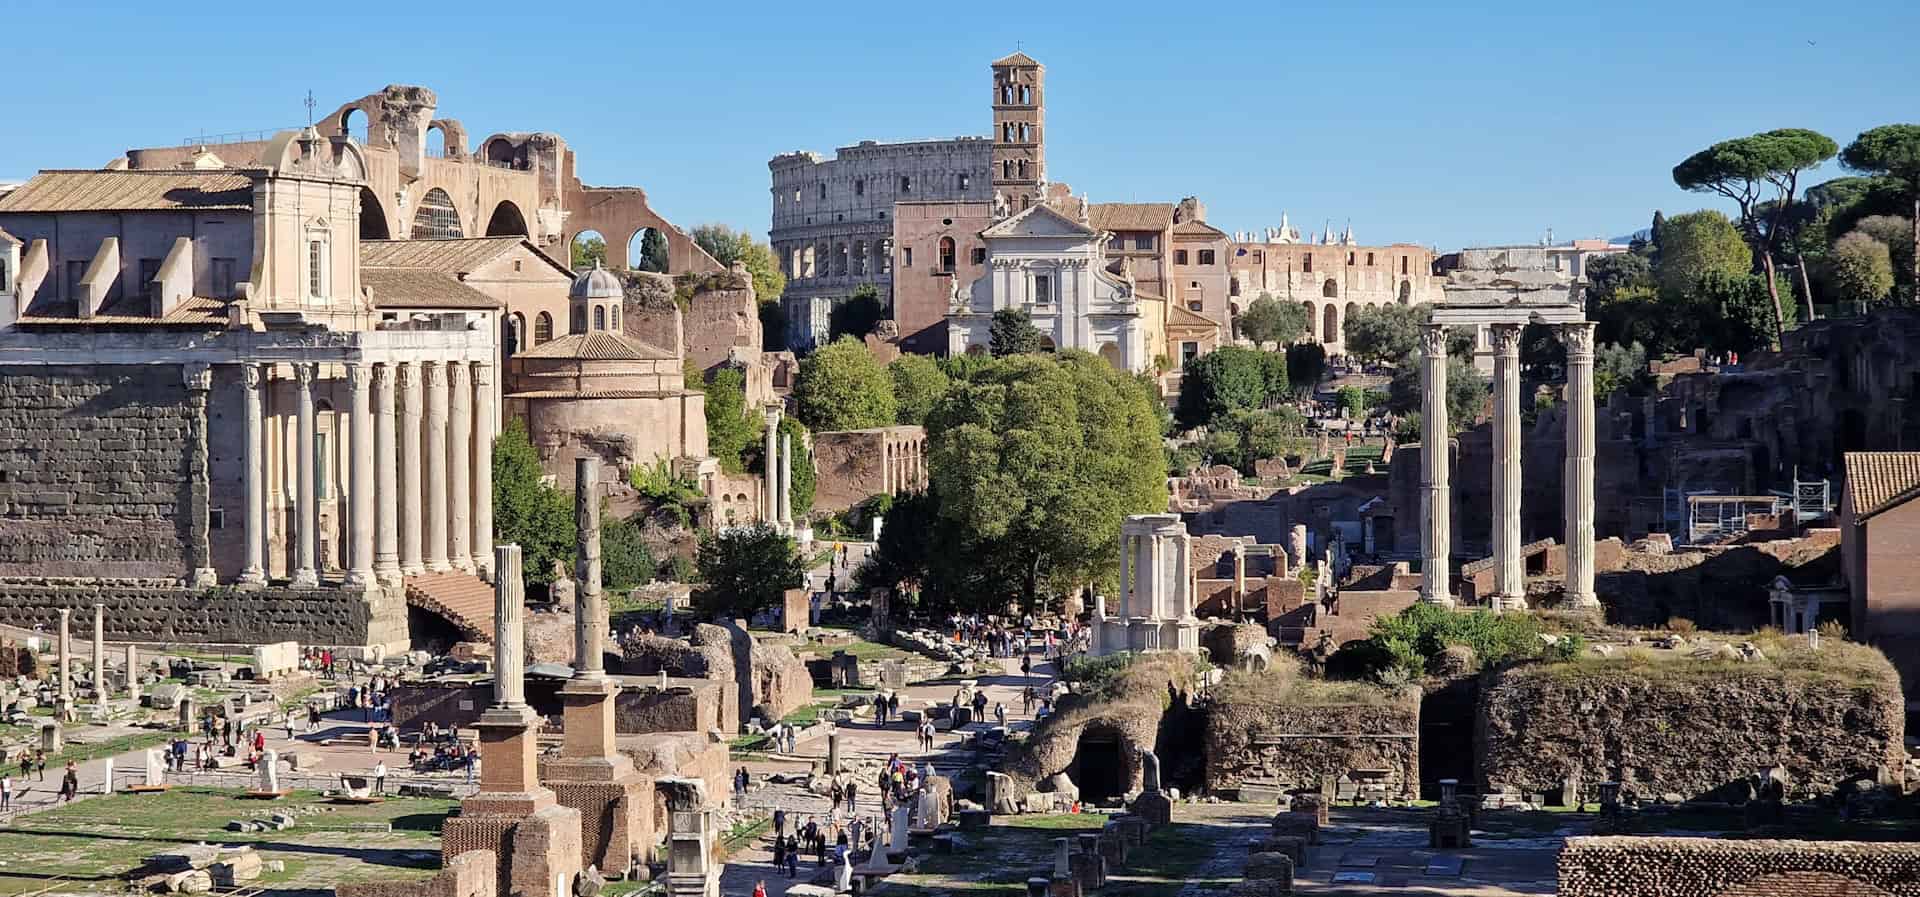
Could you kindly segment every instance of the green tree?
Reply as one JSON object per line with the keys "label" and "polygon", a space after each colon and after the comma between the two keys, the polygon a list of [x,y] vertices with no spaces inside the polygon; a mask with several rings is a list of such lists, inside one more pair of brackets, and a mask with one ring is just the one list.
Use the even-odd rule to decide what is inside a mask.
{"label": "green tree", "polygon": [[1350,385],[1341,388],[1337,394],[1337,400],[1349,419],[1356,421],[1363,420],[1368,408],[1369,397],[1367,390],[1360,386]]}
{"label": "green tree", "polygon": [[1896,275],[1896,284],[1902,279],[1898,276],[1910,270],[1913,248],[1908,238],[1913,223],[1902,215],[1871,215],[1860,218],[1854,226],[1854,230],[1882,243],[1888,248],[1891,266]]}
{"label": "green tree", "polygon": [[1285,353],[1288,381],[1293,393],[1304,396],[1312,393],[1326,372],[1326,357],[1324,347],[1315,341],[1287,345]]}
{"label": "green tree", "polygon": [[1692,295],[1698,307],[1709,314],[1712,325],[1707,331],[1708,349],[1745,353],[1765,347],[1779,330],[1774,316],[1775,310],[1765,283],[1757,276],[1746,273],[1707,272],[1696,283]]}
{"label": "green tree", "polygon": [[[1793,204],[1800,174],[1835,156],[1839,148],[1833,140],[1809,129],[1779,129],[1717,143],[1681,162],[1672,172],[1675,183],[1688,191],[1717,193],[1734,201],[1739,209],[1741,230],[1745,233],[1753,256],[1759,258],[1770,300],[1774,307],[1775,337],[1785,329],[1786,317],[1779,297],[1773,255],[1783,221]],[[1772,195],[1768,214],[1762,216],[1760,206],[1770,187]]]}
{"label": "green tree", "polygon": [[657,228],[650,227],[643,230],[640,246],[640,257],[633,267],[638,271],[664,274],[669,273],[670,260],[668,243],[663,233]]}
{"label": "green tree", "polygon": [[696,602],[702,613],[723,614],[732,618],[746,618],[779,604],[786,590],[803,587],[807,573],[793,540],[763,523],[750,527],[738,527],[707,534],[700,540],[696,562],[703,586],[696,593]]}
{"label": "green tree", "polygon": [[846,336],[860,341],[873,332],[886,314],[886,308],[874,284],[859,284],[849,297],[835,303],[830,311],[830,335],[835,339]]}
{"label": "green tree", "polygon": [[1842,164],[1851,170],[1884,176],[1897,181],[1909,200],[1912,210],[1909,217],[1911,250],[1908,282],[1912,289],[1920,290],[1920,124],[1890,124],[1871,129],[1862,133],[1839,154]]}
{"label": "green tree", "polygon": [[598,264],[604,267],[606,256],[606,245],[604,239],[596,235],[584,239],[576,238],[571,245],[571,266],[576,272],[591,268]]}
{"label": "green tree", "polygon": [[1415,306],[1393,304],[1360,307],[1347,316],[1342,328],[1348,354],[1363,361],[1378,363],[1398,363],[1410,357],[1418,343],[1420,325],[1425,321],[1425,310]]}
{"label": "green tree", "polygon": [[513,417],[495,440],[492,459],[493,473],[493,509],[497,542],[518,544],[522,549],[523,575],[528,584],[543,585],[550,583],[553,562],[557,560],[570,567],[574,557],[575,527],[572,497],[545,483],[538,453],[530,441],[524,421]]}
{"label": "green tree", "polygon": [[[1031,607],[1045,583],[1061,590],[1112,576],[1120,525],[1126,515],[1160,511],[1167,500],[1159,425],[1150,404],[1154,401],[1138,380],[1090,354],[1074,351],[1053,357],[1026,355],[1001,358],[967,382],[953,384],[928,419],[928,464],[931,483],[941,496],[941,517],[957,527],[950,537],[953,552],[972,551],[971,564],[979,573],[1008,576]],[[979,593],[982,599],[1005,594],[1005,585]]]}
{"label": "green tree", "polygon": [[602,527],[602,583],[610,590],[625,590],[649,583],[655,578],[657,565],[642,535],[642,528],[635,520],[613,520]]}
{"label": "green tree", "polygon": [[746,408],[744,372],[732,367],[720,367],[711,372],[706,381],[705,415],[710,453],[717,459],[725,472],[735,474],[744,472],[744,452],[759,441],[764,424],[763,416]]}
{"label": "green tree", "polygon": [[897,417],[892,379],[864,344],[850,337],[843,337],[807,356],[801,363],[793,388],[796,412],[802,422],[815,431],[834,431],[862,429],[892,425]]}
{"label": "green tree", "polygon": [[1611,300],[1615,294],[1628,287],[1651,287],[1654,283],[1652,266],[1645,257],[1631,253],[1615,253],[1590,257],[1586,263],[1585,272],[1587,280],[1585,294],[1589,310]]}
{"label": "green tree", "polygon": [[730,268],[736,262],[743,264],[751,276],[756,297],[763,303],[776,302],[784,292],[786,278],[770,247],[765,244],[754,241],[747,231],[733,229],[723,224],[705,224],[694,227],[690,235],[696,243],[724,267]]}
{"label": "green tree", "polygon": [[1593,378],[1593,389],[1596,400],[1603,401],[1618,389],[1624,388],[1633,394],[1642,394],[1651,378],[1646,349],[1636,342],[1626,346],[1615,344],[1601,344],[1596,347]]}
{"label": "green tree", "polygon": [[1725,215],[1715,210],[1702,210],[1668,218],[1663,229],[1659,264],[1656,270],[1656,279],[1663,293],[1675,295],[1687,294],[1703,276],[1713,272],[1735,277],[1752,271],[1752,252]]}
{"label": "green tree", "polygon": [[1271,343],[1288,344],[1298,339],[1306,332],[1308,324],[1306,308],[1302,303],[1277,301],[1270,294],[1262,293],[1237,317],[1240,335],[1258,344]]}
{"label": "green tree", "polygon": [[1260,357],[1264,393],[1263,406],[1270,407],[1285,400],[1290,394],[1290,384],[1288,374],[1287,357],[1283,351],[1262,351]]}
{"label": "green tree", "polygon": [[[1449,356],[1447,383],[1448,430],[1457,433],[1475,425],[1488,399],[1488,382],[1471,361]],[[1418,415],[1422,408],[1422,370],[1424,365],[1420,363],[1420,353],[1416,352],[1407,363],[1397,368],[1389,385],[1387,409],[1404,417]]]}
{"label": "green tree", "polygon": [[949,379],[935,360],[927,356],[909,353],[901,355],[886,366],[892,381],[896,405],[896,422],[900,424],[920,425],[948,387]]}
{"label": "green tree", "polygon": [[1006,308],[995,312],[991,320],[989,338],[990,353],[995,357],[1023,354],[1031,354],[1043,351],[1045,344],[1045,335],[1032,324],[1030,315],[1024,309]]}
{"label": "green tree", "polygon": [[1834,243],[1825,278],[1836,300],[1844,302],[1876,303],[1884,300],[1894,287],[1893,263],[1890,251],[1886,244],[1861,231],[1853,231]]}
{"label": "green tree", "polygon": [[1250,410],[1262,407],[1267,399],[1267,375],[1261,351],[1229,345],[1188,361],[1183,371],[1175,417],[1181,428],[1192,428],[1235,410]]}

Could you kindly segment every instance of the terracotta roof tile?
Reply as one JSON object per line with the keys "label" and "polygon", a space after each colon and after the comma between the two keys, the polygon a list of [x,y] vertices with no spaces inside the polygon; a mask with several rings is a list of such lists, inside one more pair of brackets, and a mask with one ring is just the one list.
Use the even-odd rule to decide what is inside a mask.
{"label": "terracotta roof tile", "polygon": [[1089,222],[1094,228],[1110,231],[1154,231],[1167,229],[1172,225],[1175,207],[1172,203],[1092,203],[1089,210]]}
{"label": "terracotta roof tile", "polygon": [[230,170],[206,171],[178,170],[58,170],[40,172],[24,185],[0,198],[0,212],[131,211],[222,210],[251,210],[253,180],[247,173]]}
{"label": "terracotta roof tile", "polygon": [[[465,275],[526,242],[522,236],[502,236],[453,239],[423,240],[369,240],[361,242],[360,256],[363,267],[386,267],[427,269],[454,275]],[[571,277],[572,273],[557,261],[528,244],[529,249],[558,271]]]}
{"label": "terracotta roof tile", "polygon": [[374,302],[377,308],[444,308],[453,309],[498,308],[501,304],[498,300],[466,284],[454,275],[425,269],[364,267],[361,272],[362,284],[371,288]]}
{"label": "terracotta roof tile", "polygon": [[1013,65],[1040,65],[1039,62],[1023,52],[1016,52],[994,61],[990,66]]}
{"label": "terracotta roof tile", "polygon": [[673,354],[629,336],[608,331],[593,331],[585,334],[569,334],[521,351],[516,357],[527,359],[631,360],[669,360],[674,358]]}
{"label": "terracotta roof tile", "polygon": [[83,319],[74,316],[70,302],[63,308],[49,308],[33,310],[17,319],[16,323],[22,325],[55,325],[68,326],[135,325],[221,329],[226,326],[229,300],[210,297],[191,297],[184,299],[164,317],[156,318],[147,313],[147,299],[138,296],[130,298],[124,297],[107,305],[92,317]]}
{"label": "terracotta roof tile", "polygon": [[1225,233],[1207,224],[1203,221],[1189,220],[1179,224],[1173,228],[1173,233],[1177,236],[1200,236],[1220,238],[1227,237]]}
{"label": "terracotta roof tile", "polygon": [[1850,502],[1856,523],[1920,495],[1920,452],[1847,452],[1844,457],[1846,495]]}

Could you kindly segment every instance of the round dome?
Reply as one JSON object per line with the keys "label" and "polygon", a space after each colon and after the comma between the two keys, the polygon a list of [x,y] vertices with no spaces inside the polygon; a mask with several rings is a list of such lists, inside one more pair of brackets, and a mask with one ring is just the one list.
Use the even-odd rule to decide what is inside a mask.
{"label": "round dome", "polygon": [[619,277],[596,264],[594,268],[577,276],[570,286],[569,295],[570,299],[614,299],[623,297],[624,293],[623,285]]}

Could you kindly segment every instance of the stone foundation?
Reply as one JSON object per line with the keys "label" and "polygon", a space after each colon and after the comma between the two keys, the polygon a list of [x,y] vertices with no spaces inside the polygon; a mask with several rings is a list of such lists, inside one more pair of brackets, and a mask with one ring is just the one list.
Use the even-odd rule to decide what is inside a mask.
{"label": "stone foundation", "polygon": [[587,776],[599,771],[574,768],[577,764],[562,760],[541,763],[541,781],[554,792],[558,803],[579,813],[583,866],[592,865],[608,875],[625,874],[632,863],[644,864],[652,860],[648,854],[654,841],[651,808],[653,785],[646,777],[631,772],[613,781],[590,781]]}
{"label": "stone foundation", "polygon": [[494,897],[498,894],[497,855],[490,850],[473,850],[445,860],[441,873],[423,881],[370,881],[341,883],[334,888],[335,897]]}
{"label": "stone foundation", "polygon": [[0,623],[25,628],[56,628],[60,608],[90,615],[93,603],[105,604],[106,639],[113,641],[254,644],[291,640],[307,645],[360,646],[379,645],[405,650],[408,640],[404,598],[380,592],[360,593],[337,589],[295,590],[281,587],[246,592],[230,588],[192,589],[164,581],[136,580],[121,582],[15,578],[0,580]]}
{"label": "stone foundation", "polygon": [[1805,897],[1890,895],[1920,897],[1920,844],[1685,838],[1579,837],[1569,839],[1558,860],[1558,894],[1562,897]]}

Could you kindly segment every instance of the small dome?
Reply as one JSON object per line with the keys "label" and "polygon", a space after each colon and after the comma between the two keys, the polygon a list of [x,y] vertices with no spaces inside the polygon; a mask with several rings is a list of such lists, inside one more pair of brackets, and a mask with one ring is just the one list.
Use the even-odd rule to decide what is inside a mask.
{"label": "small dome", "polygon": [[569,292],[569,299],[616,299],[624,296],[624,286],[619,278],[596,263],[594,268],[579,275],[572,282]]}

